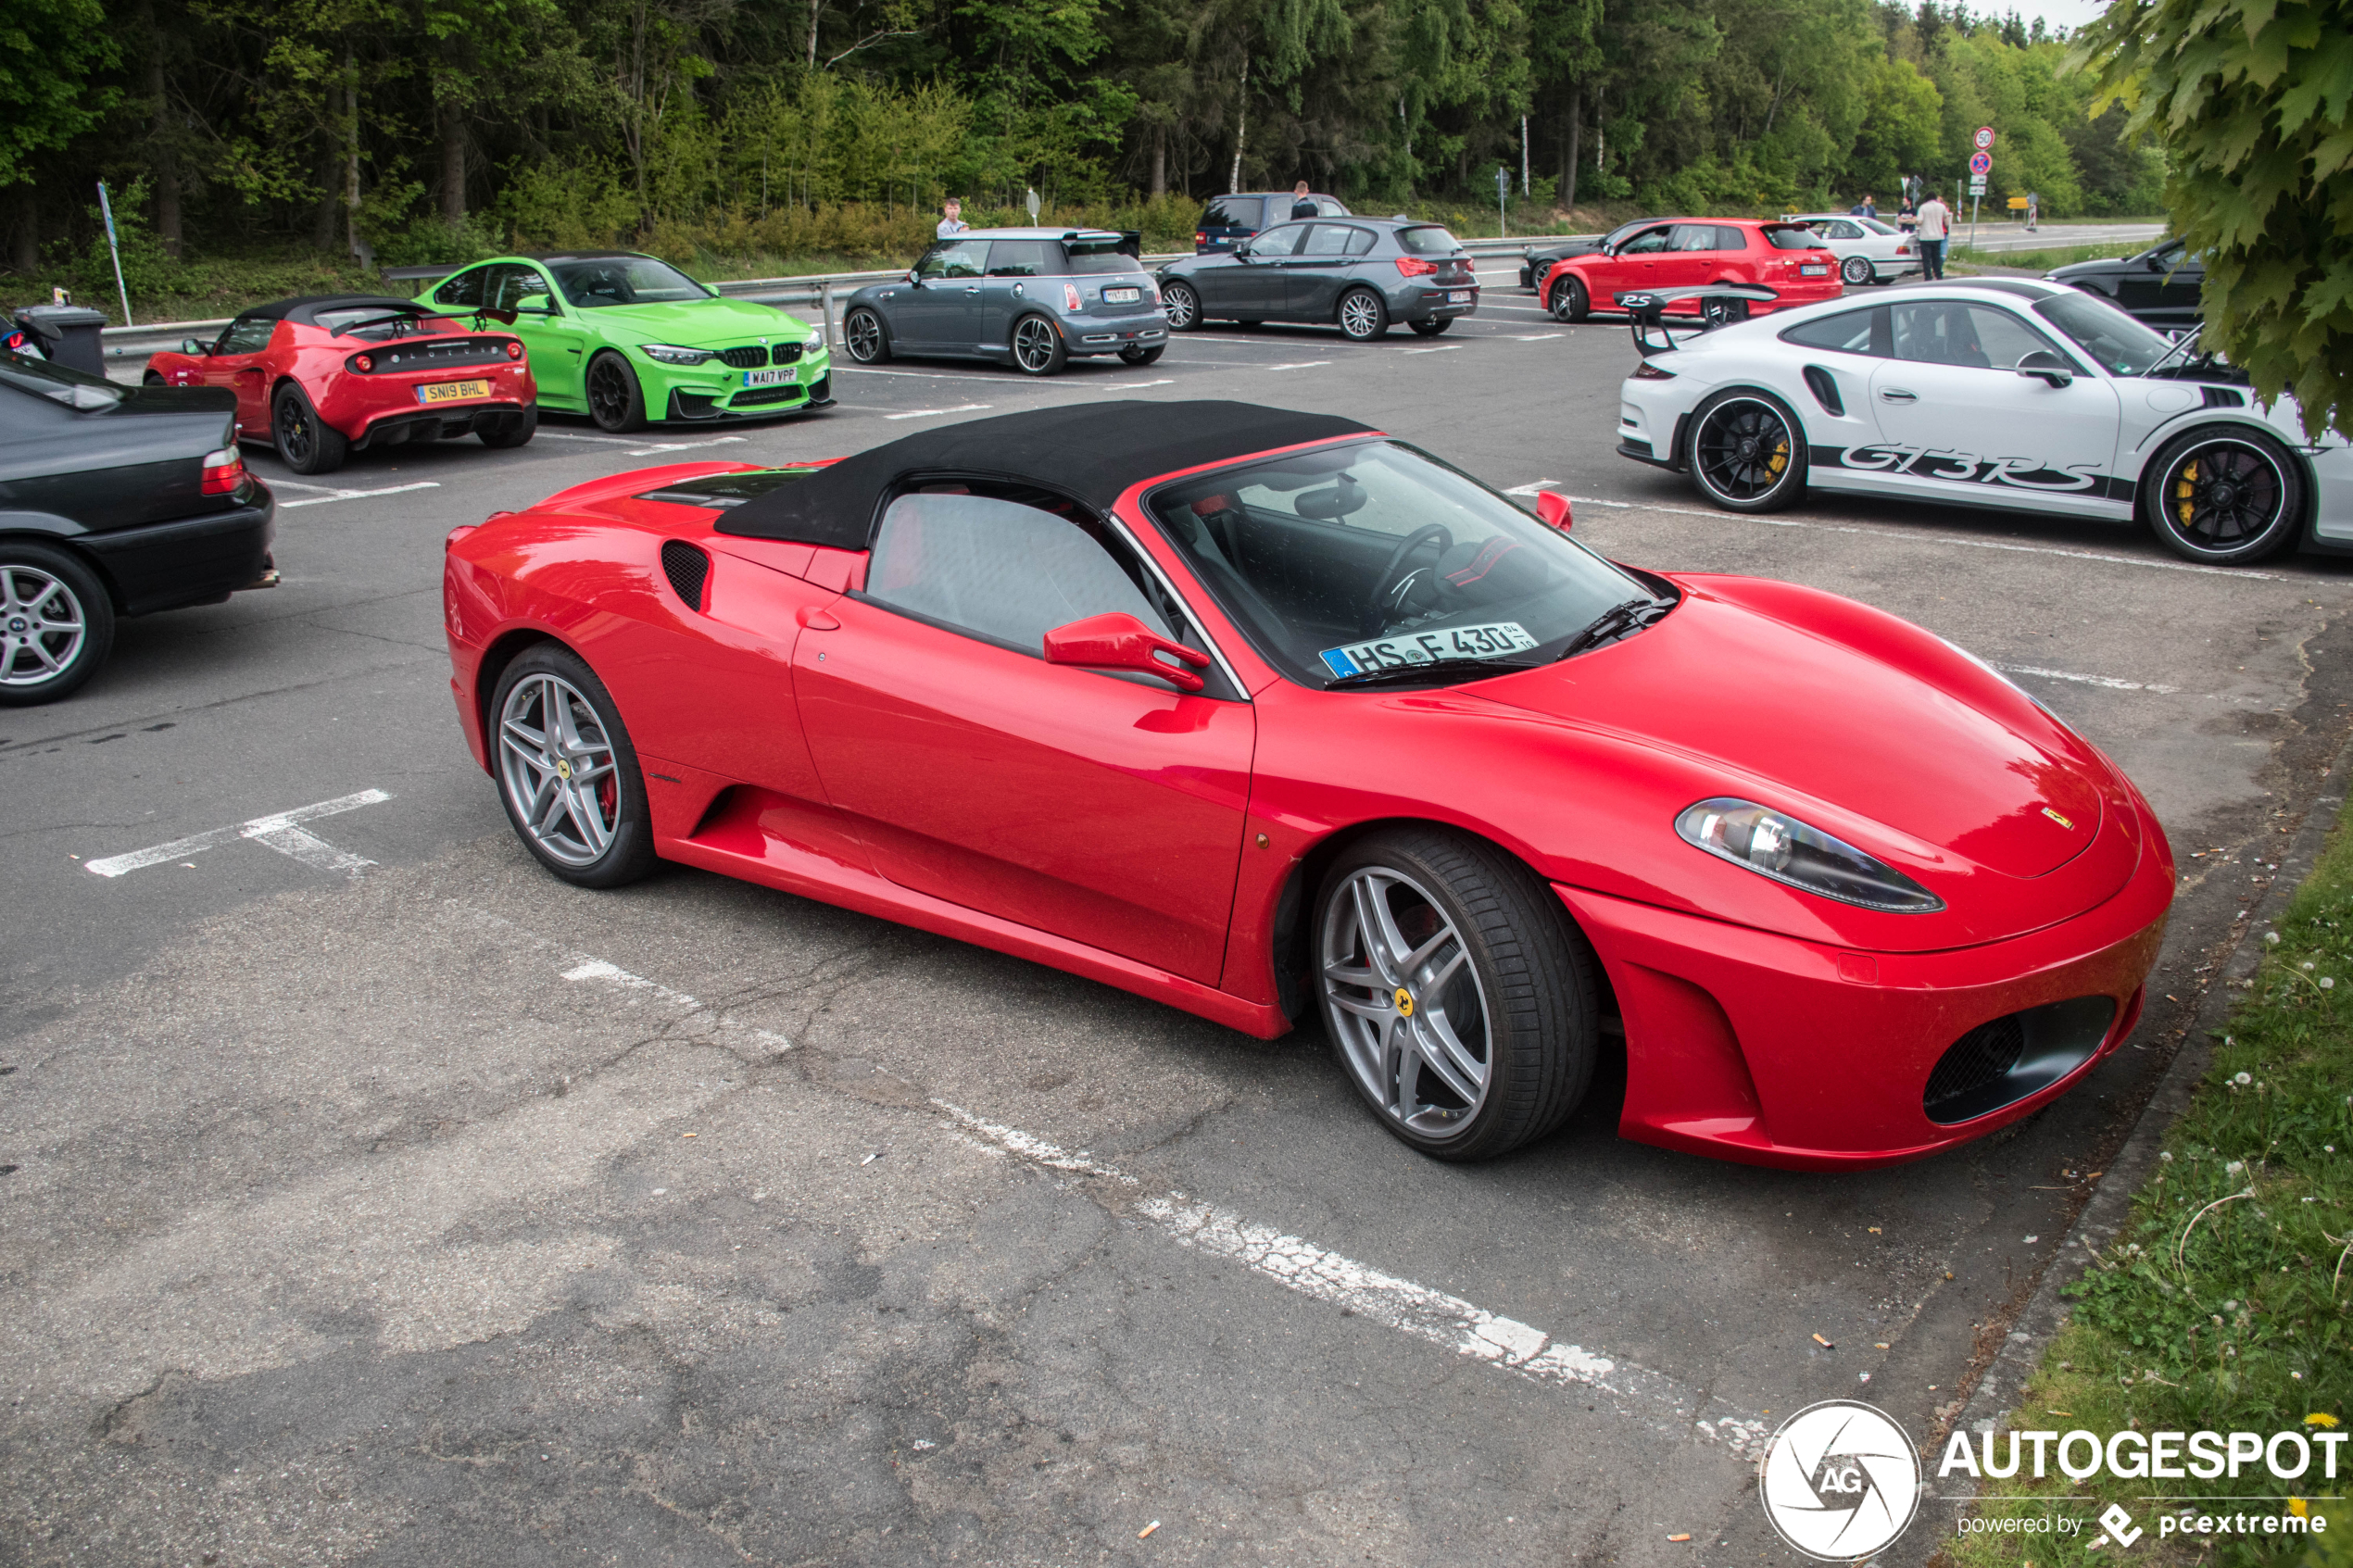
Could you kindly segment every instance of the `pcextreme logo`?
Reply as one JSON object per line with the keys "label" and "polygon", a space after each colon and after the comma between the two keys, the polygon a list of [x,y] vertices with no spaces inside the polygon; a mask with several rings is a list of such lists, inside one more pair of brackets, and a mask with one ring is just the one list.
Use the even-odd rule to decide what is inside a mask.
{"label": "pcextreme logo", "polygon": [[1917,1449],[1897,1423],[1875,1407],[1854,1400],[1828,1400],[1803,1409],[1782,1424],[1771,1439],[1761,1470],[1760,1495],[1768,1522],[1788,1544],[1806,1556],[1823,1561],[1849,1561],[1873,1555],[1902,1534],[1913,1518],[1919,1497],[1921,1468]]}

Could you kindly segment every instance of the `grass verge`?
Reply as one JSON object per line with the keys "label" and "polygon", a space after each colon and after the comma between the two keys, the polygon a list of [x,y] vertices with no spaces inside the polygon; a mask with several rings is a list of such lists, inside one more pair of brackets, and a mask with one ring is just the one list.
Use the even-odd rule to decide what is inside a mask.
{"label": "grass verge", "polygon": [[1980,268],[2041,272],[2077,262],[2118,258],[2138,254],[2157,242],[2144,240],[2133,242],[2086,245],[2052,250],[2021,252],[1964,249],[1956,252],[1948,258],[1948,270],[1967,274]]}
{"label": "grass verge", "polygon": [[[2215,1047],[2211,1070],[2163,1146],[2155,1175],[2134,1200],[2132,1219],[2096,1265],[2067,1290],[2077,1301],[2009,1420],[2018,1430],[2322,1432],[2353,1412],[2353,834],[2341,819],[2312,873],[2266,941],[2261,965]],[[1955,1568],[2068,1568],[2129,1557],[2155,1563],[2353,1565],[2353,1444],[2338,1446],[2337,1479],[2323,1479],[2319,1449],[2302,1479],[2278,1480],[2260,1463],[2208,1480],[2117,1480],[2104,1470],[2079,1483],[2057,1473],[1981,1483],[2003,1498],[1976,1505],[1982,1519],[2080,1518],[2079,1534],[1967,1535],[1950,1548]],[[2195,1501],[2198,1512],[2326,1514],[2329,1533],[2320,1537],[2159,1534],[2158,1515]],[[2115,1501],[2146,1531],[2129,1550],[2104,1537],[2095,1518]]]}

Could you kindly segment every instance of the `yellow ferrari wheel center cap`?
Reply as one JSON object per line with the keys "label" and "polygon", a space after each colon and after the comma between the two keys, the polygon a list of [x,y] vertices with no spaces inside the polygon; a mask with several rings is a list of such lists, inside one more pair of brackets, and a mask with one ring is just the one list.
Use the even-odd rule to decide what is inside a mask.
{"label": "yellow ferrari wheel center cap", "polygon": [[556,765],[556,771],[559,776],[568,780],[572,775],[571,764],[568,759],[560,759]]}
{"label": "yellow ferrari wheel center cap", "polygon": [[1403,1017],[1411,1017],[1415,1010],[1414,999],[1409,990],[1402,986],[1395,989],[1394,999],[1398,1013]]}

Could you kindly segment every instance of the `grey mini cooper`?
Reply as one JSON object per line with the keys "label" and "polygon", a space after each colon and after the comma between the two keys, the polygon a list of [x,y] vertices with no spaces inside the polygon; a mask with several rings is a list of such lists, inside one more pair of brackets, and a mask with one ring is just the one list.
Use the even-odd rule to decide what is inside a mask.
{"label": "grey mini cooper", "polygon": [[1022,228],[971,231],[935,242],[903,279],[868,286],[852,295],[843,323],[844,345],[856,364],[875,366],[897,356],[967,358],[1006,362],[1033,376],[1057,373],[1071,357],[1115,354],[1130,365],[1151,365],[1164,353],[1167,332],[1157,285],[1137,258],[1138,236],[1109,232]]}
{"label": "grey mini cooper", "polygon": [[1475,312],[1479,292],[1472,260],[1450,231],[1435,223],[1339,216],[1280,224],[1236,245],[1231,251],[1195,255],[1163,266],[1159,275],[1168,326],[1185,332],[1208,320],[1231,320],[1250,326],[1267,320],[1333,324],[1351,341],[1372,342],[1400,320],[1425,337],[1443,332],[1453,319]]}

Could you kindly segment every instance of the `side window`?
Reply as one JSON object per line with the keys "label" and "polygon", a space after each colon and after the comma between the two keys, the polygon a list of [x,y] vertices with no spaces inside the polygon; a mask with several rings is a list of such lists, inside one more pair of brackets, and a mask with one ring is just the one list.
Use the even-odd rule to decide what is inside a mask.
{"label": "side window", "polygon": [[435,304],[471,308],[481,307],[484,303],[484,279],[497,269],[477,267],[468,269],[445,282],[431,296]]}
{"label": "side window", "polygon": [[1673,230],[1666,225],[1640,232],[1628,241],[1619,253],[1623,255],[1642,255],[1658,254],[1667,251]]}
{"label": "side window", "polygon": [[1302,257],[1340,257],[1353,254],[1362,254],[1363,250],[1353,248],[1352,242],[1365,232],[1349,226],[1319,222],[1308,227],[1306,239],[1296,253]]}
{"label": "side window", "polygon": [[276,318],[261,317],[244,317],[233,321],[224,333],[216,351],[220,354],[236,355],[257,353],[266,347],[278,323]]}
{"label": "side window", "polygon": [[1677,252],[1714,251],[1718,248],[1717,227],[1709,224],[1678,224],[1673,228],[1670,249]]}
{"label": "side window", "polygon": [[2062,359],[2071,359],[2045,336],[2006,310],[1982,306],[1969,306],[1969,311],[1977,340],[1994,369],[2014,370],[2020,358],[2037,351],[2057,352]]}
{"label": "side window", "polygon": [[548,286],[544,277],[534,268],[518,264],[504,264],[489,270],[492,275],[485,282],[484,303],[493,308],[520,311],[547,311],[551,304]]}
{"label": "side window", "polygon": [[1253,257],[1277,257],[1293,256],[1302,238],[1306,234],[1308,226],[1303,224],[1287,225],[1266,231],[1251,240],[1251,250]]}
{"label": "side window", "polygon": [[1353,228],[1349,232],[1348,255],[1352,257],[1362,257],[1369,254],[1377,242],[1377,237],[1371,231]]}
{"label": "side window", "polygon": [[1747,231],[1737,227],[1719,225],[1716,227],[1716,248],[1722,251],[1736,252],[1745,251],[1749,245],[1749,234]]}
{"label": "side window", "polygon": [[991,241],[988,257],[987,274],[991,277],[1034,277],[1066,273],[1069,270],[1061,255],[1059,245],[1047,241]]}
{"label": "side window", "polygon": [[2020,358],[2037,350],[2057,351],[2053,344],[2015,317],[1996,308],[1949,302],[1891,306],[1894,357],[1902,359],[1998,370],[2013,370]]}
{"label": "side window", "polygon": [[1205,208],[1200,224],[1204,230],[1254,226],[1245,220],[1238,210],[1241,204],[1223,199],[1211,201]]}
{"label": "side window", "polygon": [[872,554],[864,596],[892,609],[1042,658],[1045,633],[1089,616],[1125,611],[1164,636],[1176,634],[1121,543],[1087,516],[970,493],[959,485],[941,485],[897,497],[884,512]]}
{"label": "side window", "polygon": [[1349,209],[1343,204],[1333,198],[1327,196],[1318,196],[1315,198],[1320,216],[1342,218],[1351,216]]}
{"label": "side window", "polygon": [[918,265],[918,276],[926,279],[976,278],[982,276],[986,268],[990,242],[984,240],[952,240],[937,243],[925,254]]}
{"label": "side window", "polygon": [[1814,349],[1887,357],[1888,307],[1881,307],[1838,313],[1792,328],[1781,334],[1784,342]]}
{"label": "side window", "polygon": [[1827,231],[1828,237],[1840,240],[1855,240],[1864,237],[1863,231],[1855,223],[1841,221],[1829,225]]}

